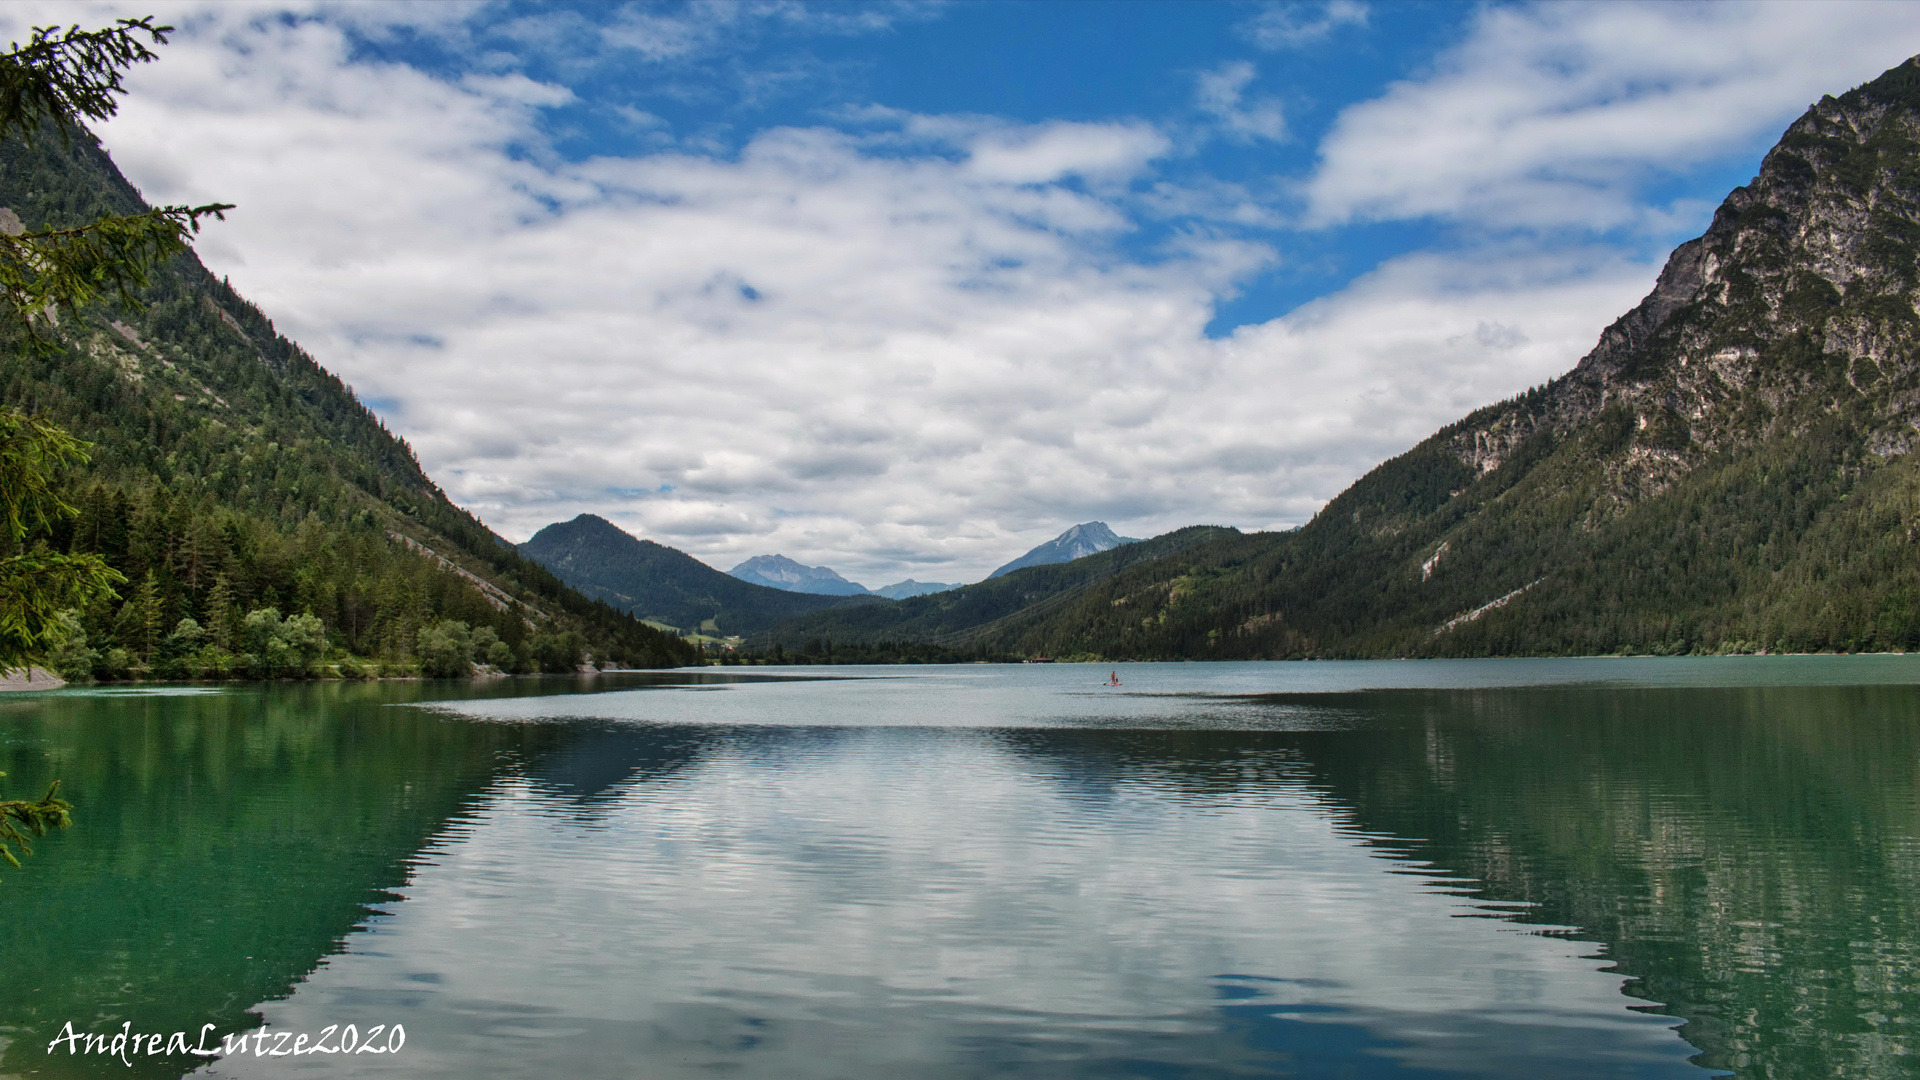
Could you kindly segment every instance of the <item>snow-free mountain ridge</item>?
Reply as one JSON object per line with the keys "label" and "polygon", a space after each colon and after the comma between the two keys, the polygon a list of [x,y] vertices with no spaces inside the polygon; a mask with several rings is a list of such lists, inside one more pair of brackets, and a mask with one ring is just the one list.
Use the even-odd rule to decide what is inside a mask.
{"label": "snow-free mountain ridge", "polygon": [[995,570],[989,575],[989,579],[999,577],[1023,567],[1064,563],[1109,550],[1124,544],[1139,543],[1137,539],[1117,536],[1105,522],[1094,521],[1073,526],[1052,540],[1038,546]]}
{"label": "snow-free mountain ridge", "polygon": [[842,596],[871,594],[865,587],[846,579],[828,567],[820,566],[810,567],[779,554],[754,556],[727,570],[728,574],[741,580],[786,591],[812,594]]}
{"label": "snow-free mountain ridge", "polygon": [[583,513],[571,521],[548,525],[517,549],[579,591],[623,611],[679,629],[726,636],[752,634],[780,621],[840,603],[857,602],[863,599],[814,595],[770,588],[727,575],[678,550],[631,536],[603,518]]}
{"label": "snow-free mountain ridge", "polygon": [[910,578],[906,580],[873,590],[873,594],[890,599],[896,600],[948,591],[962,587],[960,583],[920,582]]}

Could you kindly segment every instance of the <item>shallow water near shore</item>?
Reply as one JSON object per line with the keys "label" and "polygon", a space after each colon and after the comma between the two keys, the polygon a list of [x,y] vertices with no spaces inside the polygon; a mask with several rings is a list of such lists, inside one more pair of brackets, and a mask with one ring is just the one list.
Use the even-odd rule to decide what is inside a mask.
{"label": "shallow water near shore", "polygon": [[[1920,656],[1126,665],[1086,665],[736,669],[451,683],[62,691],[0,699],[0,796],[62,780],[79,824],[0,877],[14,916],[0,924],[0,1075],[233,1075],[927,1077],[1619,1077],[1913,1075],[1920,919]],[[81,1032],[285,1033],[405,1039],[393,1052],[269,1054],[270,1037],[212,1062],[177,1052],[108,1057],[47,1050],[66,1022]]]}

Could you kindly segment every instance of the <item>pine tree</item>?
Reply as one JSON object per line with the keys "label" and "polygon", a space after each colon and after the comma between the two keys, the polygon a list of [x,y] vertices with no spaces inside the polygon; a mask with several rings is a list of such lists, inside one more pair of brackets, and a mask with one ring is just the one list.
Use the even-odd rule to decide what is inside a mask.
{"label": "pine tree", "polygon": [[[8,410],[0,413],[0,576],[0,672],[41,660],[60,628],[60,613],[112,595],[113,585],[126,580],[97,554],[58,553],[46,544],[45,530],[78,515],[54,490],[58,469],[87,461],[87,447],[64,430],[43,420]],[[108,296],[131,308],[154,267],[184,250],[205,216],[218,217],[227,205],[171,206],[132,215],[106,215],[79,227],[30,231],[12,221],[0,223],[0,295],[7,317],[24,330],[28,349],[43,356],[57,355],[63,346],[48,332],[58,326],[58,314]],[[0,137],[70,139],[84,120],[105,120],[116,113],[124,71],[157,58],[148,46],[163,44],[171,29],[148,19],[122,19],[100,30],[34,28],[25,46],[15,42],[0,58]],[[57,797],[57,780],[40,801],[0,801],[0,858],[19,866],[7,843],[31,850],[22,826],[33,835],[70,824],[69,804]]]}
{"label": "pine tree", "polygon": [[[57,470],[88,461],[87,446],[49,422],[8,410],[0,412],[0,541],[6,548],[0,563],[0,671],[42,660],[62,610],[85,606],[125,579],[97,555],[54,553],[38,534],[78,513],[54,492]],[[63,347],[51,333],[61,308],[75,309],[107,296],[132,308],[155,266],[183,251],[204,217],[217,217],[229,206],[212,204],[198,207],[171,206],[131,215],[105,215],[81,227],[33,230],[0,226],[0,312],[25,332],[28,349],[44,355],[57,355]],[[103,30],[36,28],[25,46],[15,43],[0,58],[0,138],[71,138],[83,119],[103,120],[115,114],[123,71],[156,58],[148,45],[163,44],[170,29],[149,19],[123,19]]]}
{"label": "pine tree", "polygon": [[230,578],[224,571],[217,576],[205,602],[206,621],[213,643],[222,651],[232,652],[235,641],[235,600]]}
{"label": "pine tree", "polygon": [[150,568],[130,604],[141,643],[141,655],[143,662],[151,664],[153,651],[160,637],[164,619],[163,603],[154,572]]}

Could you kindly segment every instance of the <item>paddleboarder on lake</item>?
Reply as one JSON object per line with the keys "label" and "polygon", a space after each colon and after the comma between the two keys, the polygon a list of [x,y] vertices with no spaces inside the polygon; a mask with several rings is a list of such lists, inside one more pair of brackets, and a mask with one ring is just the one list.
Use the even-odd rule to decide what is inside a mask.
{"label": "paddleboarder on lake", "polygon": [[1107,685],[1112,686],[1120,686],[1121,682],[1118,677],[1117,671],[1110,672],[1110,678]]}

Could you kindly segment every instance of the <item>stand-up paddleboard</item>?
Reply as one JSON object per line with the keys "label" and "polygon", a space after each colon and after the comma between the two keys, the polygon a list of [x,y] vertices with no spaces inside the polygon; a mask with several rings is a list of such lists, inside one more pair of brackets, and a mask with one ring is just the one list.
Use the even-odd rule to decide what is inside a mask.
{"label": "stand-up paddleboard", "polygon": [[1118,679],[1117,671],[1110,673],[1110,679],[1106,685],[1116,687],[1122,685],[1121,681]]}

